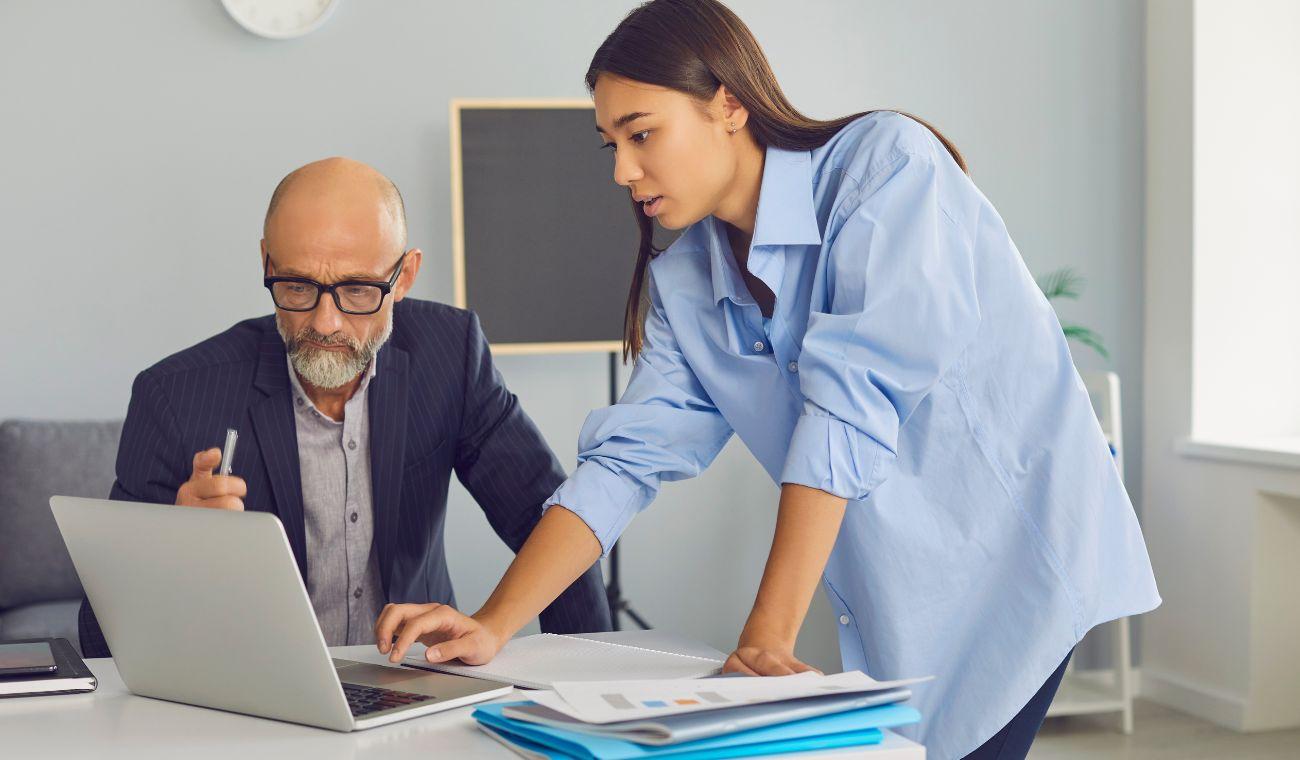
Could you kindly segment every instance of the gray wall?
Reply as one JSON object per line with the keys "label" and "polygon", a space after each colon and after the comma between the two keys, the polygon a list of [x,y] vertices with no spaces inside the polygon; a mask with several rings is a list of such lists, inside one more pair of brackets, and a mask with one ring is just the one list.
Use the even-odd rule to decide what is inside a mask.
{"label": "gray wall", "polygon": [[[119,2],[4,0],[0,12],[0,249],[6,280],[0,348],[0,417],[111,417],[123,414],[133,374],[153,361],[269,307],[259,283],[257,244],[265,202],[278,177],[308,160],[339,153],[372,163],[399,183],[409,206],[411,239],[428,254],[416,295],[442,300],[451,298],[447,102],[452,97],[584,97],[581,77],[591,52],[631,4],[624,2],[342,2],[333,18],[313,35],[289,43],[261,40],[236,27],[215,0]],[[1130,0],[952,2],[807,2],[794,14],[788,0],[738,0],[732,5],[752,27],[793,101],[816,117],[881,106],[913,111],[937,123],[965,151],[978,184],[1000,209],[1034,273],[1072,264],[1090,280],[1083,302],[1063,305],[1062,314],[1104,334],[1124,383],[1131,492],[1141,494],[1141,355],[1142,9]],[[625,540],[626,587],[637,608],[653,622],[729,648],[752,600],[774,520],[776,490],[737,442],[703,478],[668,486],[658,505],[635,522]],[[605,399],[605,363],[601,356],[503,357],[500,366],[567,465],[572,465],[576,435],[585,412]],[[456,489],[451,507],[453,571],[464,607],[474,608],[509,560],[464,492]],[[818,601],[800,650],[819,666],[836,666],[834,623]],[[1085,349],[1076,349],[1081,366],[1104,366]],[[520,177],[542,191],[558,177]]]}

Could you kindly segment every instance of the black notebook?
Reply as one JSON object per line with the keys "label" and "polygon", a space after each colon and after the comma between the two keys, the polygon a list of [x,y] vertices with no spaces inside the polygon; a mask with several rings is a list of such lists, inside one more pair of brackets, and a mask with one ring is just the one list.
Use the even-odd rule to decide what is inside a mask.
{"label": "black notebook", "polygon": [[73,647],[66,639],[60,638],[15,639],[4,643],[48,643],[57,666],[56,673],[22,676],[0,676],[0,698],[55,694],[79,693],[93,691],[97,686],[97,680]]}

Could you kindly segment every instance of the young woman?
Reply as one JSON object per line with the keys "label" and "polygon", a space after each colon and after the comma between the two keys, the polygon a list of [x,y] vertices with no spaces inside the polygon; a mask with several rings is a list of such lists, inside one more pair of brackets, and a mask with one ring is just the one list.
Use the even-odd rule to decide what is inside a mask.
{"label": "young woman", "polygon": [[[581,433],[579,467],[547,503],[548,510],[485,606],[472,617],[439,605],[389,605],[375,626],[380,649],[398,660],[415,639],[430,645],[428,659],[481,663],[612,545],[632,517],[652,501],[661,482],[697,475],[735,431],[781,487],[776,531],[757,597],[726,670],[781,675],[810,669],[793,656],[793,645],[820,577],[837,618],[843,666],[883,678],[935,674],[913,697],[924,718],[915,732],[935,757],[1024,757],[1076,643],[1097,623],[1150,610],[1160,602],[1139,527],[1057,321],[1026,269],[997,212],[970,181],[957,149],[924,122],[892,112],[872,112],[830,121],[809,120],[785,99],[758,44],[740,20],[715,0],[656,0],[634,10],[597,50],[585,80],[595,99],[596,127],[614,154],[614,180],[629,189],[642,236],[625,321],[625,349],[637,363],[619,404],[591,413]],[[652,220],[685,233],[663,253],[651,246]]]}

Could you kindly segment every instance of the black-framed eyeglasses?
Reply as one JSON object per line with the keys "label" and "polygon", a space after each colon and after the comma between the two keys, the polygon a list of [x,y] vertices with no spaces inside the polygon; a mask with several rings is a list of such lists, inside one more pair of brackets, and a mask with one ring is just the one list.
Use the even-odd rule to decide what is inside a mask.
{"label": "black-framed eyeglasses", "polygon": [[397,262],[395,269],[388,281],[347,280],[327,285],[308,278],[298,277],[265,276],[271,262],[269,252],[264,258],[264,285],[270,292],[276,307],[286,311],[301,312],[313,311],[317,307],[322,292],[329,292],[340,312],[355,315],[367,315],[376,313],[381,307],[385,297],[390,293],[401,273],[406,253],[404,252]]}

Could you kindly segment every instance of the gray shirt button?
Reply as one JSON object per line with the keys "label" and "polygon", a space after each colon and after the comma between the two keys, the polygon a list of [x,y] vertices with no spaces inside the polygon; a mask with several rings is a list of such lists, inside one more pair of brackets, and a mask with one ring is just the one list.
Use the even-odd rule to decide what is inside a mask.
{"label": "gray shirt button", "polygon": [[846,615],[842,614],[839,618],[840,625],[848,625],[850,618]]}
{"label": "gray shirt button", "polygon": [[765,348],[765,344],[761,341],[756,341],[753,345],[754,352],[759,353],[763,352]]}
{"label": "gray shirt button", "polygon": [[353,596],[357,599],[360,599],[363,593],[362,587],[357,587],[354,592]]}
{"label": "gray shirt button", "polygon": [[352,512],[350,516],[350,521],[355,524],[358,520],[358,513],[354,511],[355,512]]}
{"label": "gray shirt button", "polygon": [[300,397],[296,399],[296,404],[300,407],[304,405],[304,400]]}
{"label": "gray shirt button", "polygon": [[355,450],[357,445],[355,440],[349,440],[348,444],[347,445],[350,450]]}
{"label": "gray shirt button", "polygon": [[799,368],[797,361],[791,361],[788,365],[788,370],[792,373],[797,373]]}

